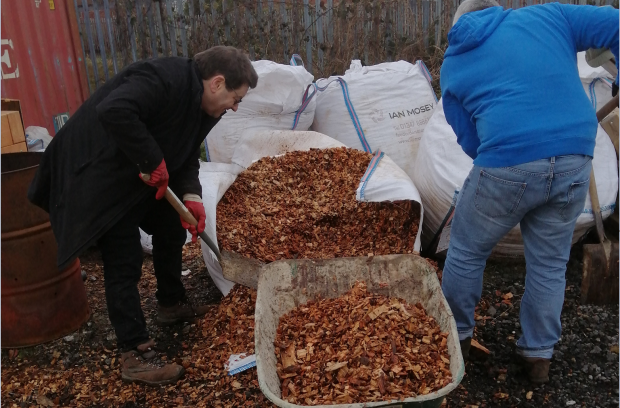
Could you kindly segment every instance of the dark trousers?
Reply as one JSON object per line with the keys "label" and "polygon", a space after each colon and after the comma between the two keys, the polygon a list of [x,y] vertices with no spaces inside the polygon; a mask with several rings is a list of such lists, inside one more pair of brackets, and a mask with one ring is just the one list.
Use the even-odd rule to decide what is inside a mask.
{"label": "dark trousers", "polygon": [[171,306],[185,298],[185,290],[181,280],[182,256],[182,248],[186,240],[186,230],[182,227],[179,215],[165,199],[155,201],[154,194],[144,199],[137,205],[99,239],[98,246],[101,251],[104,265],[105,291],[109,317],[117,337],[118,347],[121,352],[130,350],[150,339],[141,306],[138,285],[142,273],[143,251],[140,240],[139,227],[152,236],[154,269],[157,282],[156,296],[159,306]]}

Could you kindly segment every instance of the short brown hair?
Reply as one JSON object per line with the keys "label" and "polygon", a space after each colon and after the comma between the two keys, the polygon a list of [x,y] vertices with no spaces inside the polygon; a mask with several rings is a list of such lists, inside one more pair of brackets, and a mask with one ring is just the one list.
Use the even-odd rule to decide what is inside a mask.
{"label": "short brown hair", "polygon": [[194,60],[200,72],[203,79],[206,80],[216,75],[221,75],[225,77],[226,87],[230,90],[237,89],[245,84],[251,88],[255,88],[257,84],[258,76],[252,65],[248,57],[242,50],[229,46],[215,46],[195,55]]}

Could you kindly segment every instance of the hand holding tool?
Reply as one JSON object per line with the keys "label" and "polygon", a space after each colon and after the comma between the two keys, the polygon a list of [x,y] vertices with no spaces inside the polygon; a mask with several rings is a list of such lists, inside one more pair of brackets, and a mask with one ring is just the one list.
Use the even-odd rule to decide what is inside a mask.
{"label": "hand holding tool", "polygon": [[162,161],[154,171],[149,174],[140,173],[140,177],[147,185],[157,187],[156,199],[160,200],[164,195],[168,186],[169,177],[166,165],[165,160],[162,159]]}
{"label": "hand holding tool", "polygon": [[[194,216],[183,203],[178,198],[167,185],[166,181],[166,189],[164,195],[167,200],[180,215],[183,223],[186,223],[192,226],[199,226],[199,223]],[[216,256],[218,262],[221,262],[221,255],[216,243],[214,243],[204,230],[206,215],[202,220],[202,231],[198,233],[201,238],[213,252]],[[147,174],[141,173],[140,177],[146,181],[151,177]],[[202,214],[204,214],[204,207],[201,203],[190,202],[200,205],[202,208]],[[189,205],[193,208],[193,203]]]}

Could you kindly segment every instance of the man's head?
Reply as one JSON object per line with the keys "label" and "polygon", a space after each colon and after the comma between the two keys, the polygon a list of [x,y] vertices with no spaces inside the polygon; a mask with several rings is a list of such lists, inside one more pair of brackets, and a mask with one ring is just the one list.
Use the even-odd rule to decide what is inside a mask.
{"label": "man's head", "polygon": [[202,76],[204,88],[202,100],[202,109],[212,117],[218,118],[229,109],[236,111],[239,104],[250,88],[256,87],[258,76],[246,54],[237,48],[225,46],[216,46],[194,55],[194,60]]}
{"label": "man's head", "polygon": [[455,13],[453,21],[453,27],[459,18],[463,15],[470,12],[482,10],[492,7],[500,6],[495,0],[465,0],[460,4]]}

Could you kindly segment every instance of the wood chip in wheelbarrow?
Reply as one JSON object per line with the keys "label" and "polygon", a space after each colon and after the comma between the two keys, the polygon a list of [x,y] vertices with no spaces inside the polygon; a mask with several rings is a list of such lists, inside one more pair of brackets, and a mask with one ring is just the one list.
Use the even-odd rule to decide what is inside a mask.
{"label": "wood chip in wheelbarrow", "polygon": [[280,318],[275,343],[278,374],[281,380],[282,399],[292,403],[303,405],[344,404],[405,399],[434,392],[448,385],[452,380],[447,343],[448,333],[442,332],[434,318],[428,315],[421,304],[411,305],[400,299],[369,293],[364,282],[356,282],[352,290],[337,298],[316,300],[295,308]]}
{"label": "wood chip in wheelbarrow", "polygon": [[374,203],[356,201],[356,191],[371,159],[371,154],[348,148],[331,148],[290,152],[282,156],[262,158],[240,174],[221,199],[217,207],[217,234],[221,249],[235,252],[263,262],[270,262],[280,259],[306,258],[321,259],[345,257],[412,253],[419,225],[419,211],[410,201],[402,201]]}

